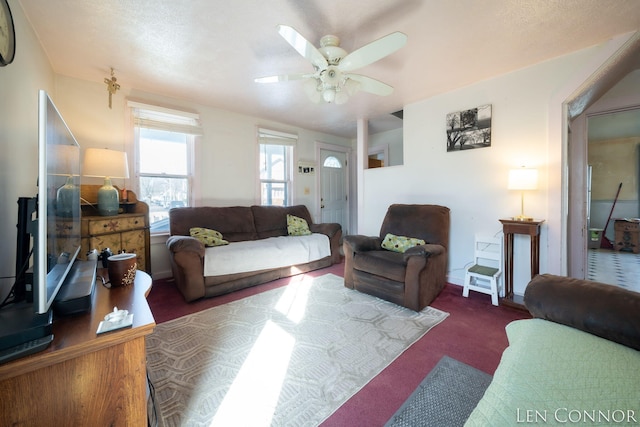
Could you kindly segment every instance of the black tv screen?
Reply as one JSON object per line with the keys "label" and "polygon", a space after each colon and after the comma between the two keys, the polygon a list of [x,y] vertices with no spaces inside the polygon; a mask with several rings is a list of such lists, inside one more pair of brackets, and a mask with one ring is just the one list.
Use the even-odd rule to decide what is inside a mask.
{"label": "black tv screen", "polygon": [[33,288],[34,308],[37,313],[46,313],[50,307],[79,253],[81,245],[80,181],[81,173],[81,164],[80,147],[51,99],[45,91],[41,90],[39,94],[38,156],[39,160],[38,181],[37,226],[34,238],[34,279]]}

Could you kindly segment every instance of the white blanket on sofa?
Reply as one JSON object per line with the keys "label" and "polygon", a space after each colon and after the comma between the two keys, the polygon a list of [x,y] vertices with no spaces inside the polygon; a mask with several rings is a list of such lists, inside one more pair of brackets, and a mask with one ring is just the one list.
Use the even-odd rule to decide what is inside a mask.
{"label": "white blanket on sofa", "polygon": [[227,245],[206,248],[204,262],[204,276],[215,276],[283,267],[311,262],[331,255],[329,239],[325,234],[314,233],[306,236],[281,236],[264,239],[249,241],[234,242]]}

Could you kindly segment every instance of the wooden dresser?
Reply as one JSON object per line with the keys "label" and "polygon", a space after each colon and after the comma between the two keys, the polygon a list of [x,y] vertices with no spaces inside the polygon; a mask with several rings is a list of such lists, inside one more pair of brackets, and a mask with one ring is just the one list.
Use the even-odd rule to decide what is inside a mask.
{"label": "wooden dresser", "polygon": [[627,251],[636,254],[640,253],[640,219],[635,218],[633,219],[615,219],[614,225],[615,235],[615,249],[619,251]]}
{"label": "wooden dresser", "polygon": [[87,201],[82,207],[81,244],[81,259],[86,259],[86,254],[93,249],[97,249],[99,253],[104,249],[108,248],[115,254],[123,251],[137,254],[138,269],[151,274],[150,253],[149,209],[147,204],[138,200],[134,192],[127,190],[127,203],[121,203],[121,213],[115,216],[98,216],[95,207],[97,203],[97,191],[100,186],[94,185],[83,185],[81,193],[83,199]]}
{"label": "wooden dresser", "polygon": [[[146,299],[152,285],[151,276],[138,270],[133,286],[108,289],[98,282],[92,300],[92,310],[87,313],[53,319],[54,340],[44,351],[0,365],[0,426],[147,426],[147,396],[145,336],[153,332],[155,322]],[[134,314],[132,327],[96,335],[97,327],[106,314],[112,311],[114,306]],[[106,275],[106,269],[99,269],[97,274]]]}

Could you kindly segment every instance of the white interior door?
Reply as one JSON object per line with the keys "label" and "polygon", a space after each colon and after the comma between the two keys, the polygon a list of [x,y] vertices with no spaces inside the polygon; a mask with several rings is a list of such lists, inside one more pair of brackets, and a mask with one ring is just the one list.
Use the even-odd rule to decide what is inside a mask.
{"label": "white interior door", "polygon": [[332,222],[341,224],[344,235],[348,232],[348,199],[347,176],[347,168],[346,153],[321,149],[320,185],[321,187],[320,192],[321,198],[320,202],[322,222]]}

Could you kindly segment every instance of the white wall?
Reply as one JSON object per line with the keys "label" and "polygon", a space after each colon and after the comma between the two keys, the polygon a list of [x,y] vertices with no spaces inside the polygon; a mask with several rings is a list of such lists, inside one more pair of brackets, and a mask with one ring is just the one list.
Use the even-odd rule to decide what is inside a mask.
{"label": "white wall", "polygon": [[[198,143],[198,155],[196,161],[198,193],[194,204],[223,206],[255,203],[257,193],[257,127],[261,126],[299,135],[295,152],[298,159],[315,160],[314,142],[319,141],[342,145],[351,145],[351,140],[307,130],[190,102],[132,90],[124,86],[113,97],[113,109],[108,108],[106,86],[101,82],[89,82],[65,76],[56,76],[57,104],[69,126],[83,148],[92,147],[102,147],[123,150],[130,148],[132,132],[126,104],[128,99],[199,113],[204,134]],[[294,202],[308,205],[311,211],[315,211],[316,195],[313,178],[306,181],[301,176],[294,174],[296,182]],[[114,184],[133,189],[133,179],[126,181],[117,179]],[[305,185],[311,190],[309,195],[304,194]],[[97,178],[94,183],[101,183]]]}
{"label": "white wall", "polygon": [[395,166],[403,164],[403,128],[401,128],[381,132],[374,134],[369,134],[368,145],[370,154],[372,150],[387,147],[388,157],[384,159],[384,166]]}
{"label": "white wall", "polygon": [[37,193],[38,90],[45,89],[51,93],[53,89],[54,75],[47,58],[23,13],[20,4],[15,0],[8,0],[13,15],[17,44],[17,52],[13,63],[0,69],[0,145],[2,152],[0,159],[0,233],[0,291],[0,298],[4,298],[14,281],[15,269],[16,231],[18,206],[17,201],[19,197],[34,197]]}
{"label": "white wall", "polygon": [[[184,101],[136,91],[121,83],[122,89],[113,96],[113,108],[109,109],[106,87],[103,82],[90,82],[55,74],[18,2],[10,0],[16,31],[18,46],[15,61],[7,67],[0,68],[0,140],[5,154],[0,157],[0,188],[3,203],[0,203],[0,229],[4,238],[0,240],[0,297],[4,298],[13,282],[15,271],[15,253],[18,198],[37,195],[37,142],[38,128],[37,93],[39,89],[47,90],[83,149],[94,147],[129,150],[131,142],[131,128],[126,103],[127,98],[200,113],[205,134],[198,147],[198,192],[195,205],[211,204],[216,205],[250,204],[256,202],[256,127],[263,126],[298,134],[299,142],[296,148],[296,158],[315,161],[315,141],[351,146],[349,140]],[[306,204],[312,213],[317,211],[317,191],[314,178],[295,174],[295,203]],[[152,266],[154,278],[169,274],[168,256],[163,239],[154,239],[152,246]],[[115,180],[114,184],[133,188],[131,180]],[[83,178],[83,183],[100,184],[102,180],[95,178]]]}
{"label": "white wall", "polygon": [[[197,144],[195,191],[194,205],[228,206],[233,205],[248,205],[257,203],[257,127],[266,127],[299,135],[295,151],[296,159],[315,161],[315,141],[350,146],[351,140],[307,130],[190,102],[137,91],[122,85],[122,89],[113,96],[112,109],[108,109],[108,94],[104,83],[85,81],[65,76],[56,75],[56,103],[83,150],[89,147],[96,147],[130,151],[131,164],[134,160],[131,148],[132,131],[127,103],[128,99],[199,113],[204,134]],[[312,215],[316,212],[318,199],[315,177],[294,174],[294,203],[307,205]],[[154,278],[170,276],[170,267],[164,238],[153,238],[152,242],[151,265]],[[114,184],[136,190],[133,179],[125,180],[113,180]],[[95,178],[83,178],[83,183],[99,184],[102,180]],[[305,189],[309,189],[309,194],[305,194]]]}
{"label": "white wall", "polygon": [[[562,179],[553,175],[554,185],[549,185],[548,172],[558,173],[549,166],[550,159],[563,157],[561,144],[551,142],[549,136],[550,101],[558,90],[566,85],[576,71],[587,64],[598,48],[594,47],[577,52],[409,105],[404,107],[404,166],[368,170],[364,171],[364,202],[359,231],[363,234],[377,234],[387,207],[392,203],[424,203],[444,205],[451,209],[449,282],[462,284],[465,267],[472,261],[474,233],[500,234],[502,229],[499,219],[520,214],[520,193],[507,190],[508,169],[523,165],[538,168],[540,172],[539,190],[525,193],[525,213],[547,221],[542,228],[540,271],[560,274],[556,267],[550,268],[549,247],[554,245],[556,254],[560,245],[559,214],[549,219],[550,201],[560,205],[561,189],[554,184]],[[448,113],[492,103],[492,147],[456,152],[446,152],[445,118]],[[515,240],[515,293],[522,294],[529,279],[529,237],[516,235]],[[549,239],[549,226],[555,233],[554,241]]]}
{"label": "white wall", "polygon": [[[520,195],[506,189],[507,170],[523,164],[540,168],[540,190],[526,195],[525,212],[547,220],[542,232],[541,272],[561,273],[564,254],[562,224],[563,148],[561,104],[611,53],[594,47],[409,105],[404,107],[404,166],[364,170],[356,175],[362,177],[362,194],[358,194],[358,230],[365,234],[377,234],[387,206],[392,203],[435,203],[451,207],[451,229],[449,274],[451,282],[460,283],[465,265],[471,260],[473,235],[477,232],[498,233],[501,228],[498,219],[520,213]],[[106,147],[125,150],[130,144],[130,126],[126,108],[126,98],[200,112],[205,134],[199,148],[199,197],[195,204],[246,204],[255,202],[256,145],[255,132],[257,125],[299,134],[297,157],[304,160],[315,160],[314,141],[351,146],[351,141],[188,102],[135,91],[122,82],[122,89],[113,98],[113,109],[108,109],[106,87],[101,81],[91,82],[55,75],[17,1],[9,0],[14,16],[19,45],[15,63],[0,69],[0,137],[5,154],[0,159],[0,188],[3,200],[0,211],[2,233],[0,267],[2,278],[14,274],[17,197],[36,195],[37,160],[37,90],[43,88],[48,90],[82,147]],[[493,105],[492,147],[474,150],[446,153],[444,116],[448,113],[487,104]],[[318,211],[314,178],[297,176],[296,202],[307,204],[312,212]],[[516,240],[516,293],[522,293],[529,272],[517,267],[528,265],[528,239]],[[154,275],[168,271],[166,248],[160,242],[151,249]],[[3,289],[13,279],[2,279]],[[305,187],[311,190],[309,195],[304,194]]]}

